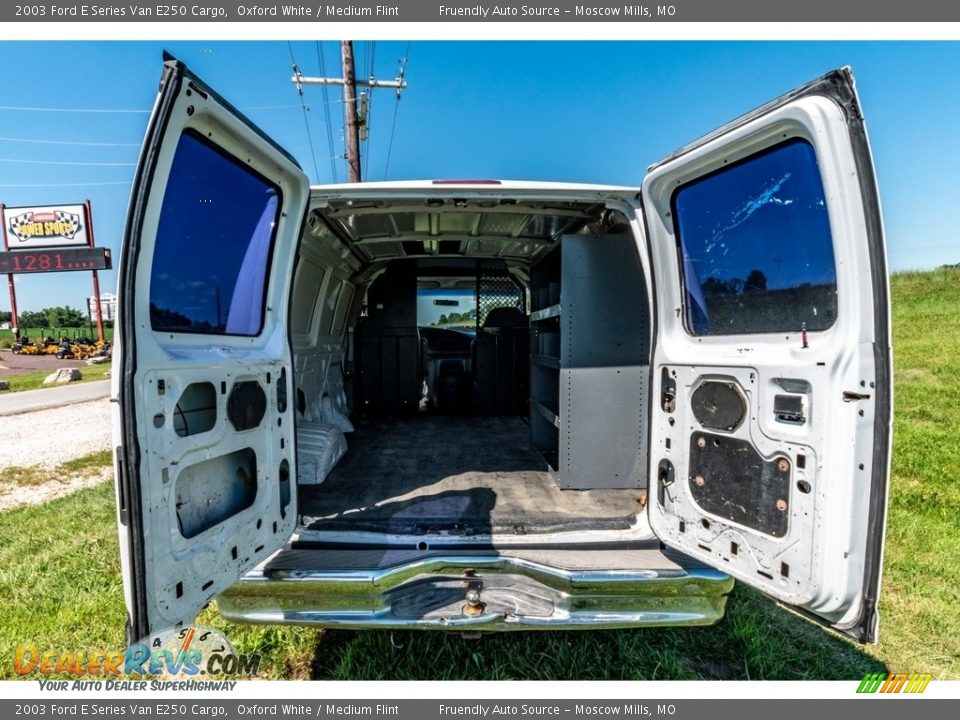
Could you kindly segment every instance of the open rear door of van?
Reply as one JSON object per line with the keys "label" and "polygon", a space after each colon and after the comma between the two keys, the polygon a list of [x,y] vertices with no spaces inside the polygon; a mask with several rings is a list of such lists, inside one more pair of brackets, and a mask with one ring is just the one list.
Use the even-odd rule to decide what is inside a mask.
{"label": "open rear door of van", "polygon": [[309,190],[307,178],[293,159],[175,59],[165,56],[160,92],[150,120],[133,187],[121,257],[113,395],[119,531],[130,641],[191,620],[212,597],[286,541],[297,523],[291,355],[287,329],[289,280]]}
{"label": "open rear door of van", "polygon": [[650,169],[641,189],[657,296],[650,474],[655,483],[649,507],[650,525],[665,544],[705,562],[863,642],[875,641],[889,470],[892,399],[888,283],[878,195],[864,123],[851,72],[843,68],[766,105],[685,148]]}

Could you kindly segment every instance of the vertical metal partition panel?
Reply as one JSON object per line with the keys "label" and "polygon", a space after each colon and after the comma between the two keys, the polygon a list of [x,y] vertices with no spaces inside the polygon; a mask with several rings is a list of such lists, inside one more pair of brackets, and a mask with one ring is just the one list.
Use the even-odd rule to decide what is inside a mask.
{"label": "vertical metal partition panel", "polygon": [[575,235],[562,238],[561,316],[559,485],[563,488],[579,489],[647,487],[646,459],[650,348],[649,310],[645,284],[633,236],[628,235],[588,236]]}
{"label": "vertical metal partition panel", "polygon": [[368,293],[368,315],[359,321],[356,334],[359,377],[358,407],[362,413],[373,416],[403,416],[415,414],[418,409],[422,381],[419,362],[420,346],[416,312],[417,276],[416,261],[407,260],[393,262],[386,272],[374,281]]}

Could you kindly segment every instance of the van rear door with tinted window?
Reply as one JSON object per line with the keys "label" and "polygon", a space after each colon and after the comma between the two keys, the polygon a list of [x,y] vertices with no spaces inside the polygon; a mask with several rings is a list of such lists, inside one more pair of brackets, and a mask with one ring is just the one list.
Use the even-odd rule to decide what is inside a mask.
{"label": "van rear door with tinted window", "polygon": [[135,640],[167,627],[190,622],[208,600],[288,539],[296,523],[294,432],[291,395],[292,367],[287,328],[289,280],[308,192],[308,182],[296,163],[178,61],[166,58],[160,90],[138,166],[121,257],[115,376],[118,516],[130,640]]}
{"label": "van rear door with tinted window", "polygon": [[887,277],[877,189],[861,110],[850,69],[839,70],[785,96],[683,149],[653,168],[644,181],[642,193],[658,297],[654,379],[657,386],[651,424],[651,475],[656,484],[649,507],[650,524],[663,541],[863,641],[875,640],[889,465],[892,395]]}

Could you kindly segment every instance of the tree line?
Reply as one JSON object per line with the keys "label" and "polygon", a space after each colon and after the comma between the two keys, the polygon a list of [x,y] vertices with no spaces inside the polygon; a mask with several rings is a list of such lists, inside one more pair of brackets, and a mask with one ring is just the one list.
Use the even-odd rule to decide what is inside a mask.
{"label": "tree line", "polygon": [[461,313],[456,311],[446,314],[442,314],[432,326],[436,326],[474,324],[476,321],[477,312],[476,308],[472,308]]}
{"label": "tree line", "polygon": [[[38,311],[23,311],[18,313],[18,322],[20,327],[47,328],[66,328],[87,326],[89,321],[85,313],[77,309],[65,306],[58,306],[45,308]],[[10,322],[12,318],[10,311],[0,311],[0,322]]]}

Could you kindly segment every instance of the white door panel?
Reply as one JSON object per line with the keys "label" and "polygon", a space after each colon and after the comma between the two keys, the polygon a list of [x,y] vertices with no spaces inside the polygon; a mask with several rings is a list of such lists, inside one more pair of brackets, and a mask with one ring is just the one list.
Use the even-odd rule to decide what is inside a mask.
{"label": "white door panel", "polygon": [[660,383],[651,421],[651,477],[657,477],[657,501],[649,505],[651,525],[664,542],[724,570],[777,599],[811,613],[861,640],[874,640],[888,473],[891,396],[887,278],[875,180],[851,73],[841,69],[737,121],[657,165],[645,179],[642,192],[658,296],[654,377]]}
{"label": "white door panel", "polygon": [[289,280],[308,192],[308,182],[297,164],[178,61],[166,57],[158,101],[149,126],[134,185],[121,259],[117,333],[116,424],[118,509],[129,635],[133,640],[166,627],[189,622],[211,598],[288,539],[296,524],[296,499],[291,354],[288,335]]}

